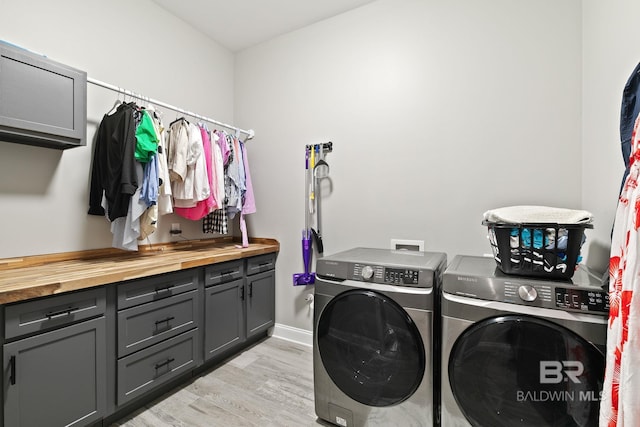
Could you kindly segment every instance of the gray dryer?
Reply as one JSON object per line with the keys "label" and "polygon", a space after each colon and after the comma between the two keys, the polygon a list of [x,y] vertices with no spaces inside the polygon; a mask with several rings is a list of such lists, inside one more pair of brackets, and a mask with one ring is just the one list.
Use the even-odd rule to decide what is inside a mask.
{"label": "gray dryer", "polygon": [[438,362],[436,300],[442,273],[446,265],[446,255],[442,253],[401,251],[364,248],[357,248],[319,259],[316,266],[313,355],[315,407],[318,417],[340,426],[420,426],[431,427],[437,423],[437,390],[434,394],[434,363]]}

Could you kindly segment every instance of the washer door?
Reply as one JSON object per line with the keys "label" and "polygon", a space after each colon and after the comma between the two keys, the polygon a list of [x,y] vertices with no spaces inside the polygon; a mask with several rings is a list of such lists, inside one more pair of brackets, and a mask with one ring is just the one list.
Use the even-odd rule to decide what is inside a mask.
{"label": "washer door", "polygon": [[420,384],[425,372],[425,352],[423,342],[417,327],[405,310],[394,301],[379,293],[363,290],[351,290],[340,294],[332,299],[321,313],[317,329],[317,346],[325,370],[339,389],[352,399],[368,406],[381,407],[393,405],[402,402],[414,393]]}
{"label": "washer door", "polygon": [[528,316],[513,315],[491,318],[475,324],[469,328],[459,337],[451,351],[448,368],[451,389],[460,409],[471,424],[476,427],[506,427],[519,426],[526,427],[555,426],[559,427],[592,426],[597,427],[601,392],[603,385],[605,357],[596,347],[568,329],[546,320]]}

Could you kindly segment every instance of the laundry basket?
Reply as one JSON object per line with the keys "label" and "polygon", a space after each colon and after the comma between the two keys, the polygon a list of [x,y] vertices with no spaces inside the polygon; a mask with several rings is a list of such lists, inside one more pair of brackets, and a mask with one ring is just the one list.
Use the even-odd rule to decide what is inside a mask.
{"label": "laundry basket", "polygon": [[585,238],[584,229],[593,227],[591,223],[573,224],[539,223],[520,223],[516,224],[492,222],[485,220],[481,224],[488,226],[488,238],[490,242],[495,260],[500,270],[507,274],[529,276],[552,279],[571,279],[580,261],[580,250]]}

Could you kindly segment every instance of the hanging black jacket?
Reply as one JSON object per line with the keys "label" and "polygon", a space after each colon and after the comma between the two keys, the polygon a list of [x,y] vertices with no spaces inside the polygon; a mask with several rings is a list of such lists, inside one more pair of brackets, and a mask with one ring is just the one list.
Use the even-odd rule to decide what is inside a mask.
{"label": "hanging black jacket", "polygon": [[134,112],[135,104],[121,104],[113,114],[104,116],[98,130],[94,152],[90,192],[90,204],[88,213],[92,215],[105,215],[104,209],[101,205],[103,193],[108,203],[108,219],[112,221],[120,217],[126,217],[131,197],[137,189],[138,185],[135,169],[135,159],[134,154],[136,145]]}
{"label": "hanging black jacket", "polygon": [[626,178],[629,172],[629,161],[631,149],[631,142],[632,134],[636,119],[640,111],[640,62],[632,72],[624,88],[621,108],[620,129],[621,145],[623,158],[625,165],[625,170],[622,182],[623,186]]}

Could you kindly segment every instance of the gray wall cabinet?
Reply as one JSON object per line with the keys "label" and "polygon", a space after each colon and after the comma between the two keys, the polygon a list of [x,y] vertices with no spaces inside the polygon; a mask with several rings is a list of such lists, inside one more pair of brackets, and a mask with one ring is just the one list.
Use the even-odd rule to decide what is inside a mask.
{"label": "gray wall cabinet", "polygon": [[37,54],[0,41],[0,141],[14,142],[52,148],[63,149],[86,145],[86,89],[87,79],[86,72],[64,65]]}

